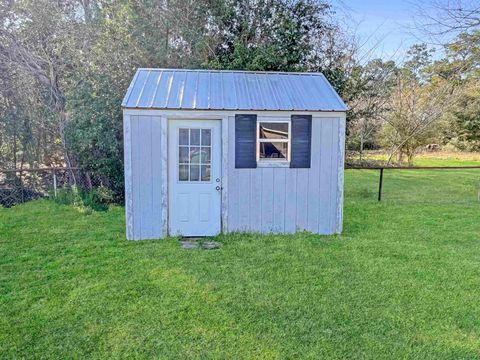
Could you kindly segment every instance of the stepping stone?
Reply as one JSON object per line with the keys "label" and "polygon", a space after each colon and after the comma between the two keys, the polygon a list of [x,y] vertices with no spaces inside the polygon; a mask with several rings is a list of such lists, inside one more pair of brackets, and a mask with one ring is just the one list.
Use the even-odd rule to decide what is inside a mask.
{"label": "stepping stone", "polygon": [[198,249],[211,250],[218,249],[222,247],[222,244],[218,242],[212,241],[205,241],[204,242],[202,238],[183,238],[185,239],[180,241],[182,249]]}
{"label": "stepping stone", "polygon": [[201,244],[201,247],[206,250],[209,250],[218,249],[222,247],[222,244],[218,242],[212,241],[206,241]]}
{"label": "stepping stone", "polygon": [[181,245],[183,249],[198,249],[200,246],[198,242],[192,241],[181,241]]}

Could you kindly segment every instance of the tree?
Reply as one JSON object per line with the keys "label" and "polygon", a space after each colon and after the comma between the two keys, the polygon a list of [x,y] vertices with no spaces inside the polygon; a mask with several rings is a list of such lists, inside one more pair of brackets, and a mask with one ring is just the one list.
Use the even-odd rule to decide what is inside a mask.
{"label": "tree", "polygon": [[349,78],[357,69],[353,53],[349,47],[349,41],[335,22],[330,5],[322,0],[114,0],[19,0],[1,3],[0,9],[0,141],[2,166],[76,165],[86,170],[89,181],[103,184],[112,190],[117,201],[121,202],[123,195],[123,150],[121,101],[135,72],[138,67],[216,68],[231,69],[293,71],[323,71],[339,92],[349,100],[357,96],[356,83]]}
{"label": "tree", "polygon": [[213,56],[205,63],[206,67],[230,69],[291,71],[311,69],[318,65],[318,58],[322,55],[317,52],[316,45],[323,38],[328,35],[328,30],[334,27],[330,19],[331,10],[329,5],[321,1],[309,0],[286,1],[260,0],[256,1],[228,0],[213,10],[213,20],[218,25],[213,27],[212,36],[217,40]]}
{"label": "tree", "polygon": [[87,54],[82,71],[74,73],[74,84],[67,93],[69,114],[68,141],[80,166],[90,171],[99,181],[113,189],[117,199],[123,197],[123,165],[122,114],[119,105],[137,67],[197,67],[261,70],[299,70],[309,65],[317,35],[327,26],[327,6],[315,1],[268,1],[206,0],[202,1],[171,1],[164,3],[153,1],[116,1],[102,2],[99,10],[96,36]]}
{"label": "tree", "polygon": [[375,59],[370,61],[364,66],[358,68],[358,75],[350,77],[357,80],[358,84],[355,87],[357,96],[352,99],[349,103],[350,107],[351,119],[349,126],[349,137],[348,139],[350,147],[359,150],[360,158],[360,162],[363,158],[363,152],[366,144],[375,145],[377,133],[383,123],[382,118],[386,110],[385,106],[391,95],[396,73],[398,70],[396,64],[392,61],[385,62],[380,59]]}
{"label": "tree", "polygon": [[36,167],[40,164],[50,165],[61,164],[62,152],[62,147],[57,141],[58,128],[55,118],[44,103],[44,93],[42,89],[32,85],[32,78],[13,66],[0,66],[0,168],[6,168],[21,169],[25,167]]}
{"label": "tree", "polygon": [[34,111],[43,106],[51,113],[55,115],[58,128],[58,134],[61,141],[64,159],[68,166],[72,166],[75,162],[71,155],[66,142],[65,129],[68,122],[68,115],[66,111],[66,97],[65,93],[71,71],[75,66],[76,54],[82,47],[83,38],[82,23],[78,21],[77,15],[79,10],[78,5],[89,6],[89,1],[78,2],[74,1],[54,2],[45,0],[37,1],[26,0],[9,3],[1,9],[0,20],[0,62],[10,69],[14,69],[42,89],[43,104],[39,106],[29,103],[28,112]]}
{"label": "tree", "polygon": [[475,150],[479,149],[479,145],[480,135],[478,130],[480,115],[479,109],[480,97],[480,31],[470,33],[462,33],[453,41],[445,46],[446,55],[444,59],[436,62],[432,68],[432,72],[438,77],[444,79],[450,79],[451,84],[456,84],[458,95],[458,102],[451,108],[446,110],[444,120],[446,129],[442,135],[444,144],[450,144],[461,150]]}
{"label": "tree", "polygon": [[456,132],[456,137],[453,142],[460,150],[480,151],[480,89],[477,84],[464,92],[461,97],[458,105],[452,112],[457,131]]}
{"label": "tree", "polygon": [[73,74],[73,85],[67,92],[68,102],[67,107],[70,118],[67,134],[68,141],[79,165],[93,177],[92,181],[109,187],[113,192],[115,199],[119,202],[123,200],[123,138],[121,101],[137,68],[142,67],[199,67],[208,55],[207,26],[210,8],[207,1],[170,1],[166,3],[155,1],[102,1],[97,16],[98,22],[95,26],[95,35],[90,49],[84,56],[84,66]]}
{"label": "tree", "polygon": [[395,86],[387,104],[387,110],[383,117],[385,124],[382,130],[382,136],[383,144],[390,149],[389,162],[395,157],[401,162],[407,157],[408,164],[412,165],[414,156],[419,149],[434,139],[436,135],[435,126],[442,118],[446,112],[453,108],[458,101],[458,88],[456,83],[449,78],[443,78],[431,72],[431,54],[427,49],[426,45],[414,45],[409,51],[409,57],[395,79]]}
{"label": "tree", "polygon": [[417,27],[430,37],[433,41],[444,43],[445,38],[449,42],[451,39],[451,35],[456,35],[478,31],[480,28],[480,8],[477,1],[467,0],[458,0],[454,1],[448,0],[420,0],[414,6],[416,23]]}

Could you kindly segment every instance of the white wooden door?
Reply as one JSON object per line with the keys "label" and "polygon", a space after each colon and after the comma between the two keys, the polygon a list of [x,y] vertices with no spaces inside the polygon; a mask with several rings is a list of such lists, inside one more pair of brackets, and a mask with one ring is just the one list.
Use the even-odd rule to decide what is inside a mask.
{"label": "white wooden door", "polygon": [[169,120],[168,147],[169,229],[169,235],[194,236],[209,236],[219,234],[221,230],[221,125],[221,120]]}

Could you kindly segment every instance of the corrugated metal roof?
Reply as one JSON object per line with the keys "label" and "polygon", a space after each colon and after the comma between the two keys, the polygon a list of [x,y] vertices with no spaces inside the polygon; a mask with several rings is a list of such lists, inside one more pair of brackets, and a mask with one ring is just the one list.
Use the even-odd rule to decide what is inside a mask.
{"label": "corrugated metal roof", "polygon": [[150,109],[220,110],[261,110],[310,111],[346,111],[347,107],[322,73],[299,73],[201,70],[167,69],[139,69],[135,75],[122,103],[123,108]]}

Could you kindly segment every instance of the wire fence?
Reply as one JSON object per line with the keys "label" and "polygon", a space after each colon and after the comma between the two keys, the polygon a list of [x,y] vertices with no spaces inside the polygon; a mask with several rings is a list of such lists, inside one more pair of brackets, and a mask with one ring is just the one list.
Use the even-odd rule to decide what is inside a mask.
{"label": "wire fence", "polygon": [[93,180],[89,173],[79,168],[69,167],[56,168],[16,169],[0,169],[0,205],[7,208],[36,199],[46,197],[56,197],[61,190],[71,189],[75,187],[84,191],[89,191],[101,185],[98,181]]}
{"label": "wire fence", "polygon": [[[346,166],[346,175],[345,194],[347,198],[360,199],[371,199],[409,203],[427,202],[432,203],[480,203],[480,166],[444,167],[368,167]],[[66,192],[74,188],[87,193],[93,190],[105,189],[100,180],[89,173],[79,168],[48,168],[10,170],[0,169],[0,206],[9,207],[39,198],[50,197],[60,199]],[[108,202],[101,192],[103,198],[99,201]]]}
{"label": "wire fence", "polygon": [[355,166],[346,166],[346,197],[353,199],[366,199],[399,203],[421,203],[440,204],[451,203],[472,204],[480,202],[480,166],[445,166],[413,167],[395,167],[373,166],[369,167]]}

